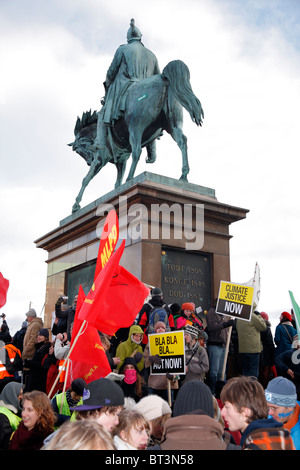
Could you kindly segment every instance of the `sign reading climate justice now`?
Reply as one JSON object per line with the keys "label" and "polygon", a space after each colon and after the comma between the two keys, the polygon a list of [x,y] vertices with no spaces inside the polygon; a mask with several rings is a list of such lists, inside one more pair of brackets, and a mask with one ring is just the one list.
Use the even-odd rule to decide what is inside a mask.
{"label": "sign reading climate justice now", "polygon": [[232,317],[238,318],[243,320],[250,321],[252,309],[253,301],[254,287],[240,284],[237,284],[229,282],[221,281],[220,284],[219,294],[217,302],[216,311],[218,313]]}
{"label": "sign reading climate justice now", "polygon": [[152,356],[159,355],[161,358],[161,364],[152,364],[151,367],[150,374],[157,375],[162,375],[168,373],[180,375],[185,374],[185,349],[184,330],[179,331],[169,332],[164,333],[150,334],[148,335],[149,345],[149,355]]}

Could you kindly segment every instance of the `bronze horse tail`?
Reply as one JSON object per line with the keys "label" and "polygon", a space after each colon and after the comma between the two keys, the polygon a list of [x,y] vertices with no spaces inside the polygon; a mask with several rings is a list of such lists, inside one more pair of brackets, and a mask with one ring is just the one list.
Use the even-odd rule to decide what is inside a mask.
{"label": "bronze horse tail", "polygon": [[176,60],[169,62],[163,70],[162,75],[168,80],[169,84],[170,91],[172,91],[176,99],[189,113],[192,119],[196,124],[201,126],[203,121],[204,115],[202,107],[200,102],[193,92],[190,82],[190,73],[188,67],[180,60]]}

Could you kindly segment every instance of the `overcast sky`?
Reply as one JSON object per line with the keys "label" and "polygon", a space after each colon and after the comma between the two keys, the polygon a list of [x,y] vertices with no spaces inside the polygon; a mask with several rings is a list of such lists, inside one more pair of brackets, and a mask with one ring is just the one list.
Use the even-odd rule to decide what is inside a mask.
{"label": "overcast sky", "polygon": [[[273,326],[277,325],[280,312],[291,308],[288,290],[292,290],[300,304],[299,193],[300,21],[300,0],[154,0],[150,1],[138,0],[0,0],[0,47],[1,69],[0,104],[0,215],[2,223],[0,238],[0,271],[10,282],[6,305],[2,309],[13,332],[19,329],[30,302],[40,316],[45,297],[47,252],[36,248],[34,240],[57,227],[62,219],[69,215],[83,178],[88,170],[85,161],[66,145],[73,140],[75,119],[88,109],[99,110],[105,76],[117,47],[125,42],[130,19],[134,18],[143,35],[143,43],[156,54],[161,70],[170,60],[181,59],[189,66],[193,90],[203,105],[205,116],[203,127],[199,128],[184,114],[184,131],[188,139],[190,172],[189,182],[215,189],[219,202],[250,209],[247,219],[231,225],[231,280],[240,284],[252,278],[257,261],[261,271],[261,297],[259,309],[270,314]],[[177,178],[181,175],[181,152],[167,133],[158,143],[158,158],[155,164],[146,166],[144,151],[135,174],[147,171]],[[107,165],[88,186],[81,201],[83,207],[114,188],[116,172],[114,165]]]}

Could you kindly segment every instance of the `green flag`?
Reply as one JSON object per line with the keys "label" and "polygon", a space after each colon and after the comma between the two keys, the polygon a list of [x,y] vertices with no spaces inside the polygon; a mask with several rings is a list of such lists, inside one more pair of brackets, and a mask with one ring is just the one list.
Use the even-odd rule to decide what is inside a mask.
{"label": "green flag", "polygon": [[300,340],[300,308],[294,298],[293,292],[289,291],[290,299],[291,297],[292,306],[294,313],[295,320],[298,334]]}

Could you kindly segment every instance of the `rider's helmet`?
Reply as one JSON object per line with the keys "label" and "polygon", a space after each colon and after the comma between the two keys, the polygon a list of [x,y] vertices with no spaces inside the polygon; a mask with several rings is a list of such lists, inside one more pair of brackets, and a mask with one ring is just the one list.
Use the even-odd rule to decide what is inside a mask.
{"label": "rider's helmet", "polygon": [[135,25],[135,20],[133,19],[131,19],[130,26],[127,33],[127,42],[129,43],[135,40],[141,40],[142,35],[140,31]]}

